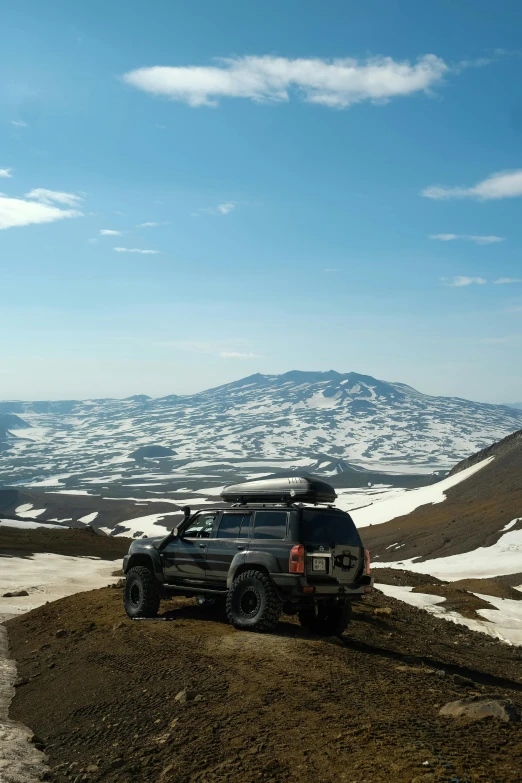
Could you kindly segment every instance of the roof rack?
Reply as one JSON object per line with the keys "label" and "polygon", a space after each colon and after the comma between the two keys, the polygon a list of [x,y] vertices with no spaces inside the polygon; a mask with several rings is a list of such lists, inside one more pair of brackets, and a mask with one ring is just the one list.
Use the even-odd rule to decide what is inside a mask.
{"label": "roof rack", "polygon": [[289,506],[296,503],[329,504],[333,503],[337,497],[334,489],[327,483],[316,478],[293,477],[285,478],[259,480],[232,485],[224,488],[221,494],[222,499],[226,502],[242,505],[257,504],[280,504]]}

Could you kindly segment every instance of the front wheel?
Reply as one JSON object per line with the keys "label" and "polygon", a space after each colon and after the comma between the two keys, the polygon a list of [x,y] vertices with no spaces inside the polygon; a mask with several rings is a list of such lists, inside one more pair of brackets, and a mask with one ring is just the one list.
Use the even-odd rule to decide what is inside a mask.
{"label": "front wheel", "polygon": [[278,623],[281,613],[282,606],[275,587],[271,579],[261,571],[255,570],[250,570],[242,573],[235,579],[227,595],[226,610],[228,620],[237,630],[243,630],[261,632],[273,630]]}
{"label": "front wheel", "polygon": [[134,618],[155,617],[158,612],[160,601],[160,596],[154,575],[149,569],[143,566],[137,566],[130,569],[127,573],[124,592],[124,606],[128,616]]}
{"label": "front wheel", "polygon": [[351,617],[351,605],[349,601],[335,603],[321,602],[306,608],[299,611],[299,620],[301,625],[312,633],[324,636],[340,636],[344,632],[350,621]]}

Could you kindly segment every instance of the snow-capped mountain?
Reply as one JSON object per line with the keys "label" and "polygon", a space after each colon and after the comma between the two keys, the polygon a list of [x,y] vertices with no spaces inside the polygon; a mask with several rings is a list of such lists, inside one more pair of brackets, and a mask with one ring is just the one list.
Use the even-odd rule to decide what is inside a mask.
{"label": "snow-capped mountain", "polygon": [[291,371],[282,375],[256,375],[193,395],[151,399],[141,394],[125,400],[106,399],[81,401],[0,403],[0,413],[20,418],[31,427],[10,426],[9,433],[18,437],[6,439],[0,452],[0,483],[93,491],[116,487],[135,488],[134,495],[146,487],[149,493],[170,489],[191,487],[190,478],[197,476],[200,486],[214,486],[236,478],[296,469],[331,476],[354,469],[352,465],[373,470],[422,473],[449,468],[457,461],[522,427],[522,411],[507,407],[422,394],[402,383],[390,383],[355,373]]}

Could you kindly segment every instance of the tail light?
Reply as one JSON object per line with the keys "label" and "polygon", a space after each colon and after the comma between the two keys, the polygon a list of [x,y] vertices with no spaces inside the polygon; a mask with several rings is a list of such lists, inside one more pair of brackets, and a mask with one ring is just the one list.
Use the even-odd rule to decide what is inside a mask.
{"label": "tail light", "polygon": [[371,575],[371,565],[370,554],[369,550],[365,549],[364,551],[365,559],[365,568],[364,573],[367,577]]}
{"label": "tail light", "polygon": [[293,546],[290,553],[289,564],[289,573],[300,574],[305,574],[305,551],[304,546],[301,544]]}

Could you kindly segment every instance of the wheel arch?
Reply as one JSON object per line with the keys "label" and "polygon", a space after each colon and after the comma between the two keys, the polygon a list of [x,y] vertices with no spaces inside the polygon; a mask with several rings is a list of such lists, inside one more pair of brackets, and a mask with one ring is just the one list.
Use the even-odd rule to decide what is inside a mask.
{"label": "wheel arch", "polygon": [[271,573],[280,573],[279,565],[275,556],[256,552],[248,552],[239,556],[232,561],[227,580],[227,589],[230,589],[234,581],[241,573],[251,570],[258,570],[270,577]]}
{"label": "wheel arch", "polygon": [[162,584],[163,582],[163,574],[159,557],[155,557],[148,553],[138,552],[131,555],[126,565],[126,574],[132,567],[140,566],[148,568]]}

